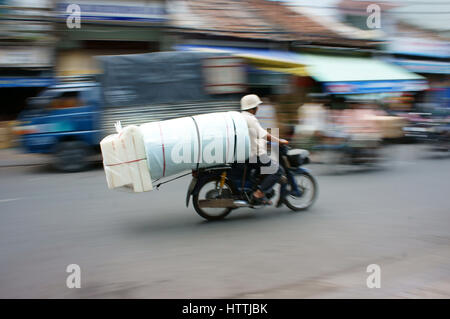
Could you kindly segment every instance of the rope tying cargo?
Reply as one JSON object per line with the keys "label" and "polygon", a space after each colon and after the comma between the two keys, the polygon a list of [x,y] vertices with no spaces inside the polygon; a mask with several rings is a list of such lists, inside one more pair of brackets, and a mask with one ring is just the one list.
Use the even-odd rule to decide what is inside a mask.
{"label": "rope tying cargo", "polygon": [[104,166],[115,166],[119,165],[132,163],[137,162],[148,159],[146,158],[140,158],[142,159],[138,159],[130,161],[123,162],[112,164],[105,164],[104,162]]}

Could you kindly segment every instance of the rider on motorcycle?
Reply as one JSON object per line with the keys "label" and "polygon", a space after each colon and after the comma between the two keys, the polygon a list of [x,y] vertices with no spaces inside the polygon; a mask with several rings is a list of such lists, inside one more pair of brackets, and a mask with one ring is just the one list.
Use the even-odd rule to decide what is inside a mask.
{"label": "rider on motorcycle", "polygon": [[271,203],[266,196],[272,189],[274,185],[278,182],[283,174],[283,169],[278,163],[267,154],[267,141],[275,142],[281,145],[284,144],[288,144],[288,141],[284,139],[280,139],[264,130],[255,116],[258,110],[258,107],[262,102],[258,96],[253,94],[244,96],[241,100],[241,110],[246,120],[249,129],[250,143],[250,163],[254,163],[257,168],[264,166],[271,166],[276,167],[276,171],[271,174],[266,174],[257,190],[252,195],[252,202],[255,204],[259,204],[270,205]]}

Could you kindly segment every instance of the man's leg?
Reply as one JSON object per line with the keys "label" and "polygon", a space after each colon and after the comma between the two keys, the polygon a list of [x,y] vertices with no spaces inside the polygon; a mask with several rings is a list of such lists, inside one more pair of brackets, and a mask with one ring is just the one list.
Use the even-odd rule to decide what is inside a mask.
{"label": "man's leg", "polygon": [[283,174],[283,169],[282,167],[278,165],[278,167],[277,171],[273,174],[268,175],[264,177],[263,181],[261,183],[260,188],[262,192],[266,194],[271,191],[271,190],[276,183],[280,180]]}
{"label": "man's leg", "polygon": [[264,199],[266,204],[271,204],[271,201],[268,200],[264,198],[266,194],[270,192],[275,184],[280,180],[282,176],[284,171],[282,167],[277,163],[271,160],[262,162],[261,160],[257,160],[260,167],[265,166],[270,166],[275,165],[277,168],[276,172],[272,174],[267,174],[263,175],[264,177],[260,185],[260,188],[253,193],[253,197],[257,199]]}

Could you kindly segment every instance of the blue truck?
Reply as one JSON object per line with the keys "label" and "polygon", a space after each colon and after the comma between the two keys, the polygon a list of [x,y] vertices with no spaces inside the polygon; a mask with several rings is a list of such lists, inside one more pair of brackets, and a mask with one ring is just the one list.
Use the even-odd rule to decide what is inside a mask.
{"label": "blue truck", "polygon": [[[107,135],[115,133],[114,122],[121,121],[122,125],[140,124],[152,121],[206,113],[233,110],[238,110],[240,93],[245,89],[245,83],[232,83],[233,91],[225,90],[219,94],[210,93],[206,88],[209,82],[205,78],[204,61],[211,58],[215,65],[220,57],[202,53],[161,52],[157,53],[99,57],[104,72],[94,79],[89,80],[62,82],[49,87],[36,97],[30,99],[27,108],[19,115],[16,130],[20,135],[20,144],[25,152],[32,153],[48,154],[53,157],[54,166],[59,170],[69,172],[84,170],[89,167],[91,155],[99,154],[99,141]],[[239,74],[246,71],[243,64],[238,68],[236,62],[230,63],[231,57],[221,57],[227,59],[225,64],[213,70],[224,72],[229,64],[228,77],[233,71],[238,79],[246,78]],[[212,84],[216,90],[220,85]]]}

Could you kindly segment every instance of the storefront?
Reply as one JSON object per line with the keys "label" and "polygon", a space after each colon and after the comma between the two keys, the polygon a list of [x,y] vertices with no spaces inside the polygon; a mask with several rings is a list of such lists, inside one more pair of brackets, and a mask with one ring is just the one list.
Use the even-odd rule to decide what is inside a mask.
{"label": "storefront", "polygon": [[48,86],[53,84],[54,79],[52,75],[51,69],[53,62],[53,51],[51,47],[47,46],[11,46],[0,47],[0,95],[2,99],[2,106],[0,112],[0,120],[13,120],[17,115],[26,105],[26,100],[30,97],[36,95],[39,91]]}
{"label": "storefront", "polygon": [[394,64],[376,58],[313,53],[298,53],[264,49],[236,48],[212,46],[188,45],[181,45],[176,47],[177,50],[220,52],[226,52],[246,59],[252,67],[258,70],[257,72],[249,72],[249,81],[254,92],[258,92],[258,87],[265,83],[271,87],[271,92],[276,92],[278,101],[277,110],[281,117],[281,122],[288,126],[291,121],[296,122],[297,108],[304,103],[306,94],[315,91],[325,92],[335,96],[341,96],[371,94],[383,94],[391,92],[409,92],[413,94],[426,90],[428,86],[426,78]]}
{"label": "storefront", "polygon": [[427,78],[429,84],[429,88],[421,94],[417,100],[417,103],[422,104],[434,104],[439,107],[450,108],[450,63],[442,61],[417,59],[395,58],[397,59],[392,59],[392,62],[409,70],[412,72],[418,73]]}
{"label": "storefront", "polygon": [[427,83],[424,77],[390,63],[373,58],[334,55],[299,53],[271,50],[218,47],[191,45],[176,46],[178,50],[188,50],[226,52],[247,59],[255,67],[259,69],[302,77],[308,76],[321,83],[323,91],[333,94],[356,94],[413,91],[420,91],[427,88]]}
{"label": "storefront", "polygon": [[430,39],[423,36],[404,36],[402,37],[391,37],[387,43],[385,49],[391,55],[386,61],[402,67],[412,72],[419,74],[427,79],[428,85],[428,89],[419,94],[415,98],[415,104],[419,105],[433,105],[440,108],[450,108],[450,63],[448,62],[450,57],[450,42],[441,39],[436,37]]}
{"label": "storefront", "polygon": [[134,1],[130,3],[119,1],[110,1],[106,4],[102,1],[91,1],[83,0],[77,2],[82,13],[80,17],[80,28],[69,28],[66,23],[70,16],[66,11],[71,2],[63,1],[59,2],[56,9],[56,14],[58,18],[58,32],[60,40],[57,49],[55,70],[58,76],[73,76],[100,73],[100,67],[94,57],[101,55],[110,55],[144,53],[160,51],[165,49],[167,40],[163,35],[163,28],[167,20],[167,16],[164,1]]}

